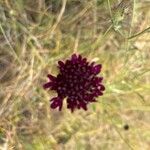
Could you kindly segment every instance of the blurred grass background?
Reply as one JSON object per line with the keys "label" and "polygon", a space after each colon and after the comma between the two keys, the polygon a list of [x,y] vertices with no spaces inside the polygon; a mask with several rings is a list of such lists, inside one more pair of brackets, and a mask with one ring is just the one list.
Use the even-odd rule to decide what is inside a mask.
{"label": "blurred grass background", "polygon": [[[5,150],[100,150],[150,150],[150,52],[150,37],[149,33],[150,23],[150,0],[50,0],[0,0],[0,149]],[[98,103],[94,103],[88,106],[88,111],[78,110],[72,114],[64,105],[62,112],[49,109],[49,100],[53,93],[43,90],[42,85],[47,81],[46,77],[47,73],[57,74],[57,60],[64,60],[69,57],[73,53],[79,53],[87,57],[90,61],[94,60],[98,63],[104,64],[101,75],[104,76],[104,82],[106,89],[104,96],[98,98]],[[124,129],[128,124],[129,130]]]}

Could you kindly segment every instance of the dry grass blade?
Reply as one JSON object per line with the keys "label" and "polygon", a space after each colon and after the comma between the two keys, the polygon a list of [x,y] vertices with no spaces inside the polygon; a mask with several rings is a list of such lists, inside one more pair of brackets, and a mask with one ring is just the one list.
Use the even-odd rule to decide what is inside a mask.
{"label": "dry grass blade", "polygon": [[[5,150],[77,150],[126,150],[130,149],[139,150],[149,150],[150,146],[150,93],[150,70],[149,66],[150,62],[150,38],[149,34],[150,28],[150,2],[147,0],[59,0],[39,0],[35,1],[27,0],[1,0],[0,3],[0,149]],[[56,93],[44,90],[42,86],[46,81],[46,75],[49,73],[54,75],[58,74],[57,63],[60,60],[64,61],[73,53],[81,54],[89,60],[102,64],[102,71],[101,73],[104,78],[104,83],[106,90],[103,96],[98,98],[96,103],[91,104],[86,112],[79,110],[72,113],[65,108],[66,104],[64,99],[64,106],[61,112],[50,109],[49,104],[50,98],[56,95]]]}

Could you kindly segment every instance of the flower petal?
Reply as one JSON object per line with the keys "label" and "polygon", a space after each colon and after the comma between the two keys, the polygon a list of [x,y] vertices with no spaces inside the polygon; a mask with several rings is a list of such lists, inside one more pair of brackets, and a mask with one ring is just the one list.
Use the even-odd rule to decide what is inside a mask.
{"label": "flower petal", "polygon": [[74,110],[77,106],[77,101],[76,100],[72,100],[68,98],[67,101],[67,108],[71,109],[72,114]]}
{"label": "flower petal", "polygon": [[53,110],[54,109],[58,107],[59,107],[59,111],[61,111],[62,107],[62,103],[63,105],[62,100],[62,99],[58,97],[55,97],[51,99],[52,102],[50,106]]}
{"label": "flower petal", "polygon": [[45,83],[43,86],[44,89],[49,88],[54,84],[51,82],[47,82],[49,83]]}
{"label": "flower petal", "polygon": [[71,58],[72,61],[76,61],[77,59],[77,55],[75,54],[73,54]]}
{"label": "flower petal", "polygon": [[94,74],[97,74],[101,71],[102,65],[100,64],[101,65],[97,65],[92,68],[94,69],[92,69]]}
{"label": "flower petal", "polygon": [[92,67],[94,66],[95,62],[93,62],[89,65]]}
{"label": "flower petal", "polygon": [[51,81],[55,81],[56,77],[50,74],[47,75],[47,76]]}
{"label": "flower petal", "polygon": [[100,90],[102,91],[106,90],[105,89],[104,85],[100,84]]}
{"label": "flower petal", "polygon": [[65,62],[59,61],[58,62],[58,63],[60,67],[64,67],[65,64],[63,63]]}
{"label": "flower petal", "polygon": [[85,110],[87,110],[87,104],[85,102],[81,101],[80,100],[79,107],[81,107]]}
{"label": "flower petal", "polygon": [[79,63],[82,59],[82,56],[80,54],[78,57],[78,58]]}

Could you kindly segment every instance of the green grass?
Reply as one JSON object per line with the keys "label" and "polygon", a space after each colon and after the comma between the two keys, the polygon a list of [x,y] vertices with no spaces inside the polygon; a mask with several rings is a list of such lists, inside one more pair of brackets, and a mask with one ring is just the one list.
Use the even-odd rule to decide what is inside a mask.
{"label": "green grass", "polygon": [[[114,150],[150,150],[150,86],[150,38],[149,34],[150,22],[150,2],[141,0],[125,0],[119,4],[119,0],[47,0],[38,0],[34,1],[28,0],[1,0],[0,3],[0,149],[17,150]],[[102,97],[98,98],[98,103],[89,104],[88,111],[77,110],[73,113],[66,109],[65,103],[62,112],[55,110],[51,110],[49,106],[49,99],[55,94],[43,90],[42,86],[46,81],[46,73],[57,74],[57,61],[67,59],[73,53],[79,53],[91,60],[95,60],[103,65],[102,72],[106,89],[105,93]],[[125,124],[129,124],[129,130],[124,130]]]}

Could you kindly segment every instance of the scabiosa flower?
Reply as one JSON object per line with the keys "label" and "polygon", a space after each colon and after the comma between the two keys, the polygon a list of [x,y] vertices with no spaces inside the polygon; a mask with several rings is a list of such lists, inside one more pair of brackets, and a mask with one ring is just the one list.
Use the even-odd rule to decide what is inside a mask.
{"label": "scabiosa flower", "polygon": [[54,109],[58,107],[59,111],[62,109],[63,101],[66,97],[67,103],[67,108],[71,109],[72,113],[76,108],[80,109],[81,108],[85,110],[87,110],[87,104],[91,103],[92,102],[96,102],[96,97],[103,95],[103,91],[106,89],[102,83],[103,78],[97,76],[100,72],[102,67],[101,64],[95,65],[95,63],[93,62],[89,63],[86,58],[84,58],[80,55],[73,54],[71,58],[71,59],[64,61],[66,62],[59,61],[58,63],[59,73],[56,77],[50,74],[47,75],[50,81],[43,86],[45,89],[48,88],[52,90],[56,91],[58,96],[51,99],[51,108]]}

